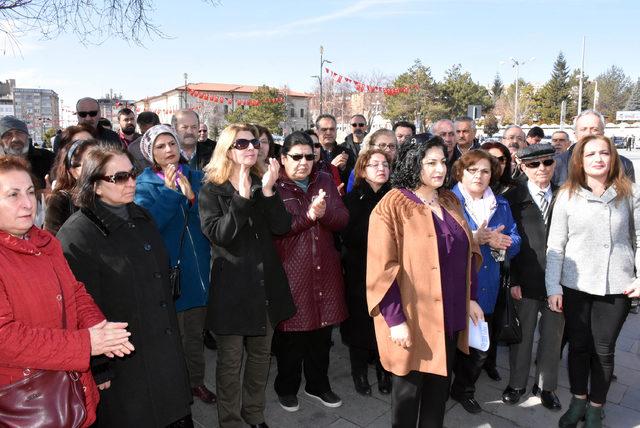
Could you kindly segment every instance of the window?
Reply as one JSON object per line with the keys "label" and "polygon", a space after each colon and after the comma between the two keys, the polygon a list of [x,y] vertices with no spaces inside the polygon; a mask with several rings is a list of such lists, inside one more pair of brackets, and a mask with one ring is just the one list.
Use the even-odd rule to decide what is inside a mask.
{"label": "window", "polygon": [[303,118],[304,118],[304,108],[301,108],[300,111],[300,117]]}
{"label": "window", "polygon": [[295,117],[295,109],[292,107],[290,110],[290,117],[293,118]]}
{"label": "window", "polygon": [[224,114],[227,114],[229,110],[229,107],[226,103],[224,106]]}

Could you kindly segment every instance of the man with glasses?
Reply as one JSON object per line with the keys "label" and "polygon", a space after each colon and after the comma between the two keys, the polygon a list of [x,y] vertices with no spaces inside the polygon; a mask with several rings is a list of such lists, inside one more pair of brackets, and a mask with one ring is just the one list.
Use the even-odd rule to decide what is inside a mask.
{"label": "man with glasses", "polygon": [[112,130],[102,127],[98,122],[100,119],[100,109],[98,101],[89,97],[84,97],[77,101],[76,106],[76,113],[79,125],[84,123],[91,128],[94,138],[102,143],[119,147],[123,147],[123,145],[118,134]]}
{"label": "man with glasses", "polygon": [[560,154],[565,152],[568,148],[570,144],[570,139],[568,133],[564,131],[555,131],[552,135],[551,139],[551,143],[555,150],[556,150],[556,154]]}
{"label": "man with glasses", "polygon": [[517,151],[526,146],[525,134],[521,127],[517,125],[510,125],[505,130],[502,137],[502,142],[510,151],[512,159],[511,165],[512,177],[514,179],[518,179],[522,178],[522,171],[518,167],[516,156]]}
{"label": "man with glasses", "polygon": [[198,142],[198,136],[200,127],[199,116],[195,111],[185,109],[177,112],[172,116],[171,123],[177,134],[180,139],[180,144],[181,154],[188,162],[190,168],[196,170],[201,170],[207,165],[213,154],[213,147],[205,143]]}
{"label": "man with glasses", "polygon": [[559,410],[561,405],[556,393],[558,381],[559,360],[564,324],[563,314],[549,310],[546,299],[547,293],[545,285],[546,251],[546,239],[551,219],[553,203],[558,187],[551,183],[555,165],[555,148],[548,144],[534,144],[519,150],[516,155],[526,180],[505,195],[510,204],[513,216],[522,239],[520,251],[511,261],[510,271],[511,279],[510,293],[515,302],[522,329],[522,342],[510,346],[510,376],[508,385],[502,396],[503,403],[516,404],[526,392],[532,356],[532,351],[536,327],[539,323],[539,338],[536,359],[537,363],[532,393],[540,396],[543,406],[551,410]]}
{"label": "man with glasses", "polygon": [[336,141],[336,121],[335,117],[329,114],[321,114],[316,120],[315,124],[320,143],[322,147],[321,159],[336,166],[339,171],[342,183],[348,183],[349,176],[355,165],[356,157],[355,153],[345,145],[338,145]]}
{"label": "man with glasses", "polygon": [[[603,115],[595,110],[590,109],[582,111],[575,119],[574,131],[576,142],[585,137],[591,135],[604,136],[605,123]],[[556,157],[556,166],[552,181],[555,185],[560,186],[567,180],[569,164],[575,145],[574,143],[563,153]],[[619,156],[624,168],[625,173],[631,180],[635,182],[635,173],[633,163],[627,158],[623,156]]]}
{"label": "man with glasses", "polygon": [[357,156],[360,151],[362,142],[367,133],[367,122],[365,117],[360,114],[356,114],[351,117],[350,122],[352,133],[347,136],[342,144],[347,147]]}

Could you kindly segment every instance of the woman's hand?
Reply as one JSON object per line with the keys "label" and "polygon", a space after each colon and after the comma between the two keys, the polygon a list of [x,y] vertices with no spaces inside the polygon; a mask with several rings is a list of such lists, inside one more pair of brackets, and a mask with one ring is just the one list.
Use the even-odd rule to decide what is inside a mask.
{"label": "woman's hand", "polygon": [[623,292],[627,297],[632,298],[636,298],[640,297],[640,284],[638,284],[636,279],[632,285],[626,288]]}
{"label": "woman's hand", "polygon": [[183,195],[190,201],[195,199],[195,196],[191,186],[187,178],[182,172],[178,171],[177,170],[178,181],[178,185]]}
{"label": "woman's hand", "polygon": [[320,189],[317,196],[314,197],[308,211],[308,216],[311,220],[315,221],[321,218],[325,215],[326,209],[326,199],[325,201],[326,194],[324,190]]}
{"label": "woman's hand", "polygon": [[390,338],[393,343],[404,348],[408,348],[412,345],[409,328],[406,322],[404,322],[398,325],[390,327]]}
{"label": "woman's hand", "polygon": [[111,385],[111,381],[107,381],[98,385],[97,386],[99,390],[104,390],[109,389]]}
{"label": "woman's hand", "polygon": [[487,221],[485,220],[478,228],[473,234],[474,239],[478,245],[483,245],[489,242],[494,232],[487,228]]}
{"label": "woman's hand", "polygon": [[484,320],[484,314],[481,308],[477,302],[473,300],[470,300],[469,312],[469,316],[471,319],[474,325],[478,325],[478,321],[480,320]]}
{"label": "woman's hand", "polygon": [[250,175],[250,167],[246,166],[245,164],[241,164],[240,167],[239,177],[238,184],[238,191],[240,196],[246,199],[250,199],[251,186]]}
{"label": "woman's hand", "polygon": [[278,173],[280,168],[280,163],[274,158],[268,159],[267,169],[266,173],[262,176],[262,192],[265,197],[271,197],[274,193],[273,188],[276,181],[278,177]]}
{"label": "woman's hand", "polygon": [[511,285],[510,290],[511,295],[513,299],[517,300],[521,300],[522,298],[522,291],[520,286],[515,285]]}
{"label": "woman's hand", "polygon": [[91,343],[91,356],[106,354],[105,355],[109,354],[121,356],[125,354],[130,354],[133,348],[128,339],[131,333],[126,330],[128,323],[124,323],[108,322],[105,320],[89,328],[90,339]]}
{"label": "woman's hand", "polygon": [[173,190],[176,190],[177,186],[176,185],[176,175],[177,171],[175,165],[171,164],[170,164],[165,167],[163,172],[164,174],[164,182],[166,187]]}
{"label": "woman's hand", "polygon": [[561,313],[563,310],[563,295],[561,294],[557,294],[549,296],[548,297],[548,305],[550,310]]}
{"label": "woman's hand", "polygon": [[491,235],[488,243],[491,248],[498,250],[505,250],[511,246],[512,240],[510,236],[502,233],[505,227],[504,225],[500,225],[492,231],[491,230]]}

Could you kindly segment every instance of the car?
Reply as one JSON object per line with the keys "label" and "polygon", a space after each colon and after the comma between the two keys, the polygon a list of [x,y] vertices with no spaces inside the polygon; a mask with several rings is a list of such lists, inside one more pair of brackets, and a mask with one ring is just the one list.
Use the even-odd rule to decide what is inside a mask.
{"label": "car", "polygon": [[624,148],[625,146],[625,138],[623,137],[617,136],[613,136],[612,138],[612,142],[613,142],[615,147],[618,148]]}

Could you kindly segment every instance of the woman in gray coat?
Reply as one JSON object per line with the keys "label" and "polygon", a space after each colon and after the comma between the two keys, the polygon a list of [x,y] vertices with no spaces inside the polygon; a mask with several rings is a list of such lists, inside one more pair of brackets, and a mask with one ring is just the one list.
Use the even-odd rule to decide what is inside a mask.
{"label": "woman in gray coat", "polygon": [[640,296],[640,282],[635,273],[640,266],[640,253],[637,249],[640,242],[640,230],[633,225],[640,224],[640,189],[626,177],[615,147],[609,139],[603,136],[587,136],[578,142],[571,159],[569,177],[556,200],[548,238],[545,279],[550,309],[557,312],[564,312],[569,343],[569,377],[572,396],[570,408],[560,419],[559,427],[575,427],[580,419],[586,416],[586,427],[602,427],[602,407],[605,402],[613,371],[615,343],[630,308],[630,298]]}

